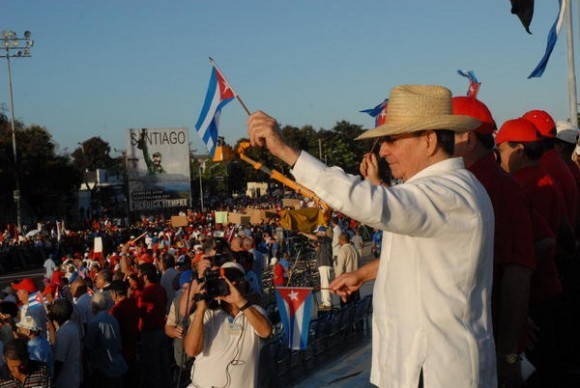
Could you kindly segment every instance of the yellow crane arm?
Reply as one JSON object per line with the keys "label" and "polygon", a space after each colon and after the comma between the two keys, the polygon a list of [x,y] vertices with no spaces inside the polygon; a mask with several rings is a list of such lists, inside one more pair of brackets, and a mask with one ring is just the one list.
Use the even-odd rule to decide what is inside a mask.
{"label": "yellow crane arm", "polygon": [[312,191],[297,182],[290,179],[280,172],[269,168],[263,165],[263,163],[255,161],[247,156],[244,152],[251,144],[248,142],[240,142],[240,143],[236,151],[242,160],[253,166],[254,169],[259,170],[263,172],[273,179],[279,182],[305,197],[312,200],[324,210],[325,216],[329,216],[332,210],[332,208]]}

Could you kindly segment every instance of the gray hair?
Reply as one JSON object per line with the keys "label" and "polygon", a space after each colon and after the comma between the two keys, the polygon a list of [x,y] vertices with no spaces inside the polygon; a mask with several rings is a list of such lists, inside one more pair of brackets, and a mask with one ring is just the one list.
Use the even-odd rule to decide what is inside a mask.
{"label": "gray hair", "polygon": [[108,294],[108,292],[97,292],[92,296],[91,303],[91,308],[93,312],[95,314],[102,311],[108,310],[110,306],[110,301],[109,303],[110,296],[105,294]]}

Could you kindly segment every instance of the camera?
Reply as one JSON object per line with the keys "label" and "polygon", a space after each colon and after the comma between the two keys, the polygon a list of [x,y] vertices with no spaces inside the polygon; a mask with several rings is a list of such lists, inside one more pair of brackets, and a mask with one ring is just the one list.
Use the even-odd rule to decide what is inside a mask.
{"label": "camera", "polygon": [[219,296],[226,296],[230,294],[229,287],[227,283],[224,279],[225,275],[223,269],[224,268],[213,269],[209,268],[205,270],[204,276],[201,280],[205,283],[204,288],[206,292],[202,297],[207,301],[212,300]]}

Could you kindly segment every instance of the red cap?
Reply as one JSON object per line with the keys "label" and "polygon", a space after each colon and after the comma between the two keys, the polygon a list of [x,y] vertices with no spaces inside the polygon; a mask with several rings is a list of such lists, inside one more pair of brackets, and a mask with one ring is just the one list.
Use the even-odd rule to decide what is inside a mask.
{"label": "red cap", "polygon": [[542,136],[550,138],[556,137],[557,132],[555,123],[553,119],[546,111],[540,110],[531,110],[523,115],[522,118],[527,120],[534,124]]}
{"label": "red cap", "polygon": [[16,290],[24,290],[28,292],[29,294],[38,291],[38,289],[35,283],[32,279],[33,278],[25,278],[19,282],[12,285],[12,288]]}
{"label": "red cap", "polygon": [[518,118],[516,119],[508,120],[502,125],[496,136],[495,140],[498,145],[505,142],[532,142],[540,140],[541,136],[536,127],[529,121],[522,118]]}
{"label": "red cap", "polygon": [[474,131],[481,134],[486,135],[492,134],[495,129],[497,129],[496,124],[491,113],[485,104],[475,98],[462,96],[458,96],[452,98],[453,114],[458,115],[464,115],[472,117],[478,120],[482,123],[479,127],[475,128]]}

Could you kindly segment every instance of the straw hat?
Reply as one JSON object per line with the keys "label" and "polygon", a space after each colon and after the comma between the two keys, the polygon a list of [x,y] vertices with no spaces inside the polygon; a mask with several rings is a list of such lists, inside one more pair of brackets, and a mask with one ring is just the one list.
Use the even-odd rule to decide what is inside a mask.
{"label": "straw hat", "polygon": [[482,123],[476,119],[463,115],[453,115],[451,92],[446,88],[441,86],[421,85],[401,85],[392,89],[386,112],[386,121],[383,125],[367,131],[355,139],[358,140],[390,135],[410,133],[422,130],[449,130],[460,133],[475,129]]}

